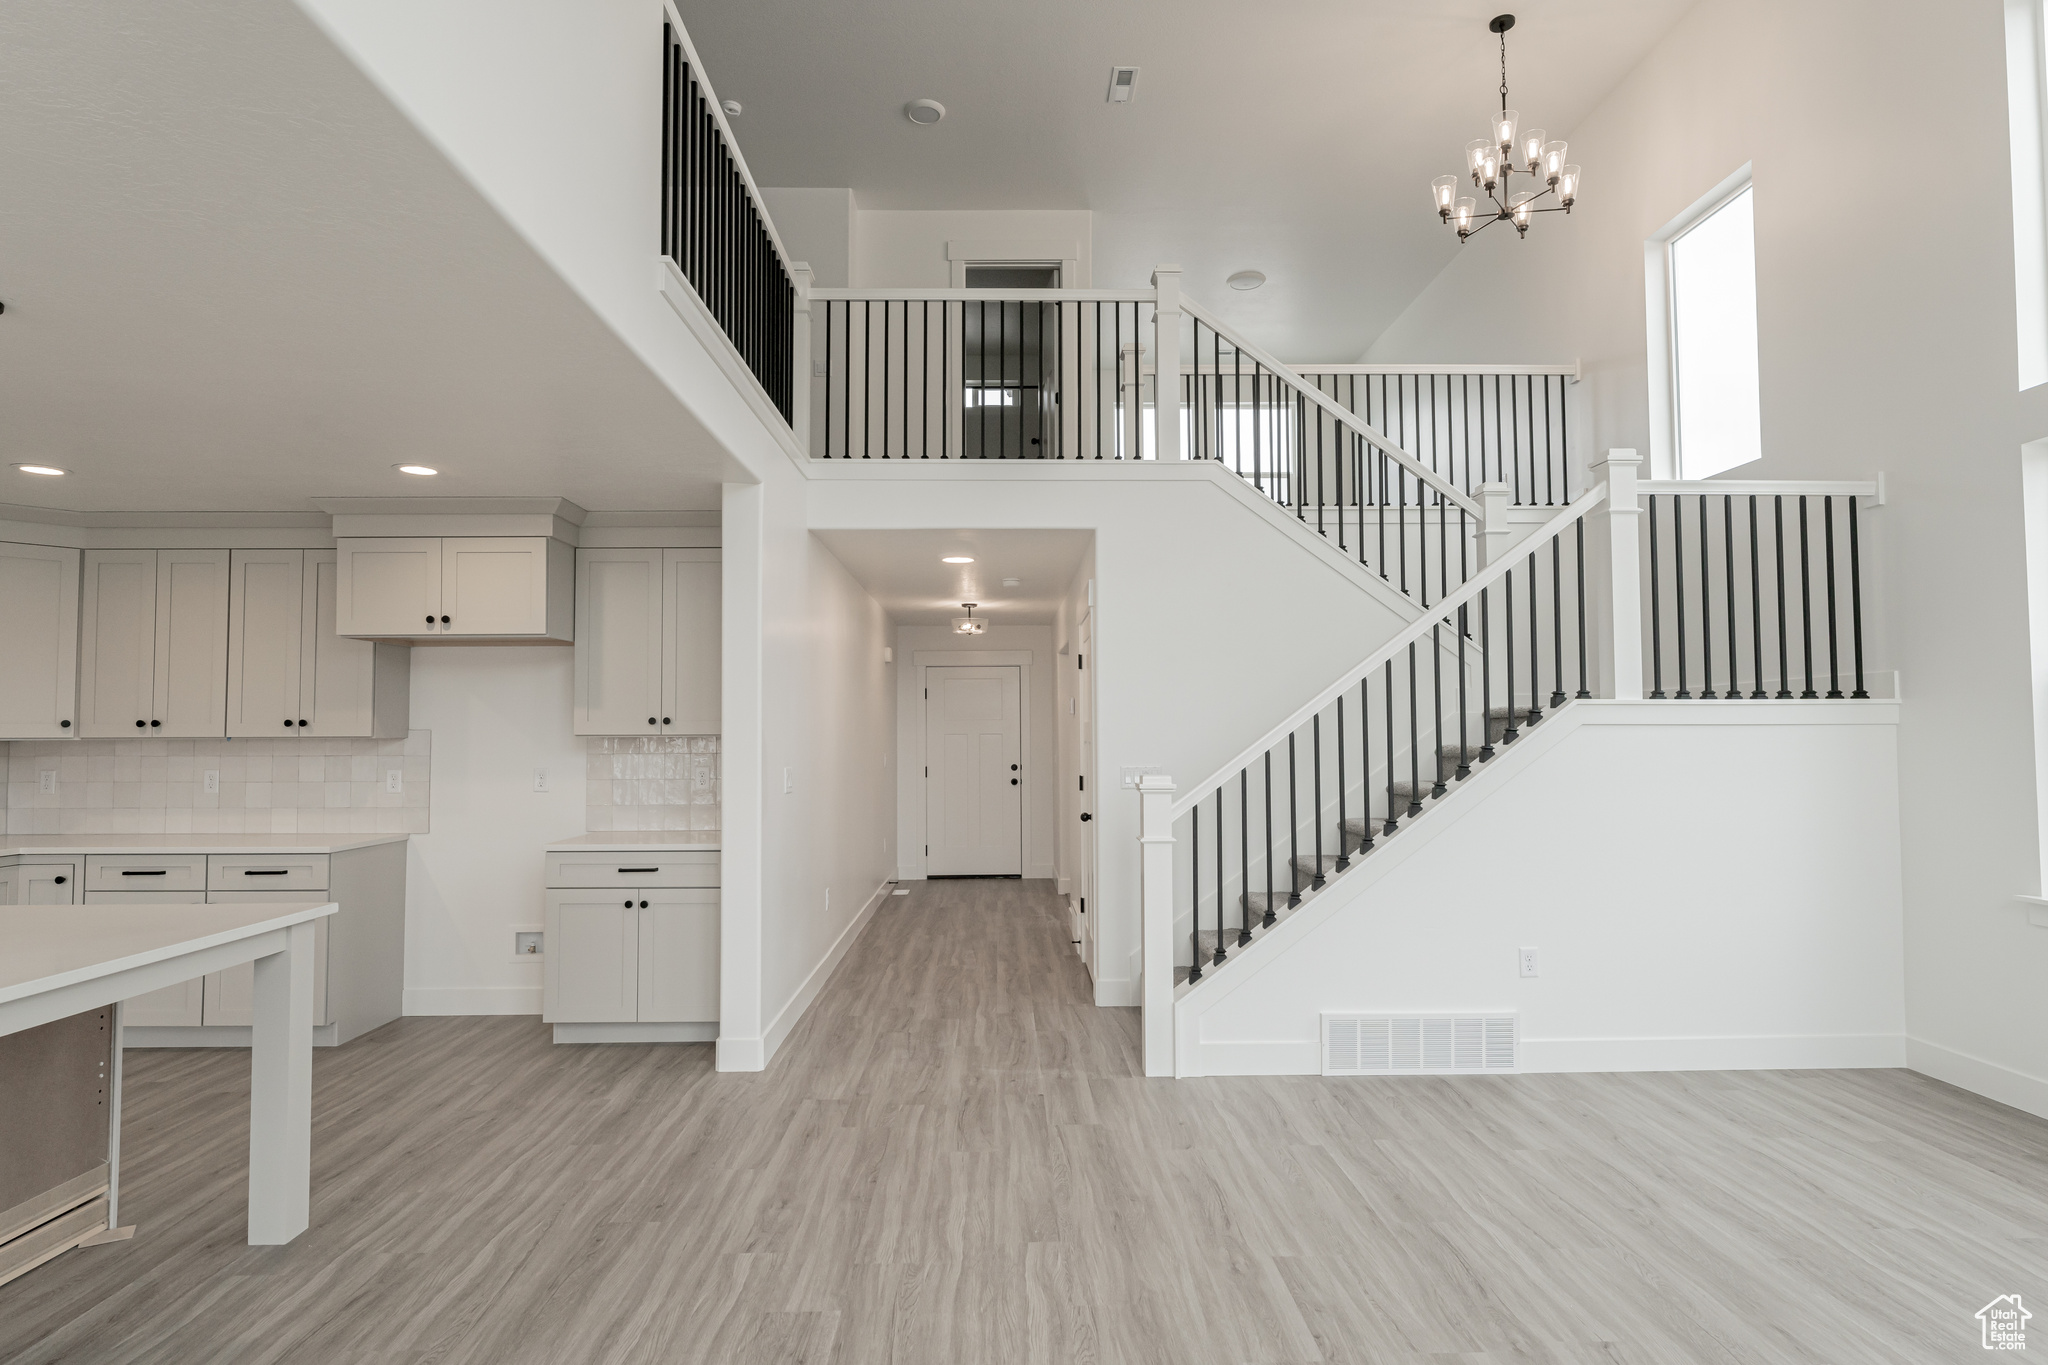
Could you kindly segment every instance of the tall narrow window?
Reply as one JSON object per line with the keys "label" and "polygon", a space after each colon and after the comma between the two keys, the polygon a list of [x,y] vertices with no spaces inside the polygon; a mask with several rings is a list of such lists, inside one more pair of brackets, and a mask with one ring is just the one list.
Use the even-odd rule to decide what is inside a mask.
{"label": "tall narrow window", "polygon": [[1755,258],[1752,191],[1746,186],[1669,242],[1670,288],[1676,442],[1680,477],[1706,478],[1761,457]]}

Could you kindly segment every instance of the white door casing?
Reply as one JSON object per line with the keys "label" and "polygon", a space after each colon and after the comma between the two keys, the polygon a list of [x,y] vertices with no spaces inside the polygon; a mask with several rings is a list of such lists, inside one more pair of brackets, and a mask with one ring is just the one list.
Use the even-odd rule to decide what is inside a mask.
{"label": "white door casing", "polygon": [[1020,668],[1007,665],[925,668],[927,876],[1017,876],[1022,874],[1022,721]]}

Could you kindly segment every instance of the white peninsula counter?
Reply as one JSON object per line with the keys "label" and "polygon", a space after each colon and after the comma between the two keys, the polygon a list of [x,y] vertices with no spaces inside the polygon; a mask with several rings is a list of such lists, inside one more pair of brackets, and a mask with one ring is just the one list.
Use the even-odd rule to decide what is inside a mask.
{"label": "white peninsula counter", "polygon": [[[202,975],[250,963],[253,983],[248,1241],[253,1245],[286,1244],[306,1228],[309,1222],[311,1058],[315,926],[335,913],[337,905],[239,902],[231,904],[0,906],[0,1068],[9,1078],[11,1116],[0,1128],[0,1281],[83,1242],[101,1239],[118,1224],[120,1101],[120,1001]],[[88,1045],[97,1033],[103,1059],[95,1069],[71,1065],[62,1048],[48,1047],[54,1033],[81,1022]],[[56,1117],[71,1111],[104,1117],[104,1128],[73,1126],[53,1143]]]}

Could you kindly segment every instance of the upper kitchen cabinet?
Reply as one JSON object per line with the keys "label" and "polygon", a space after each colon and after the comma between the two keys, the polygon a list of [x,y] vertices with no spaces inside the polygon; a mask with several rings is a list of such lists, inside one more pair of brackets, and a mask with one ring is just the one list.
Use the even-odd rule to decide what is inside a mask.
{"label": "upper kitchen cabinet", "polygon": [[60,738],[76,736],[78,599],[80,550],[0,542],[0,638],[7,646],[0,654],[0,740]]}
{"label": "upper kitchen cabinet", "polygon": [[337,539],[336,629],[343,636],[412,641],[416,643],[567,643],[573,641],[573,553],[567,544],[551,537],[350,537]]}
{"label": "upper kitchen cabinet", "polygon": [[403,646],[342,637],[335,629],[338,568],[334,550],[235,550],[232,555],[229,624],[227,733],[232,736],[309,735],[340,737],[403,738],[409,719],[409,650]]}
{"label": "upper kitchen cabinet", "polygon": [[581,549],[577,556],[575,732],[582,735],[720,734],[720,551],[715,549],[603,549]]}
{"label": "upper kitchen cabinet", "polygon": [[228,550],[170,549],[162,550],[86,550],[82,557],[78,732],[85,737],[204,738],[226,734],[227,644],[230,554]]}

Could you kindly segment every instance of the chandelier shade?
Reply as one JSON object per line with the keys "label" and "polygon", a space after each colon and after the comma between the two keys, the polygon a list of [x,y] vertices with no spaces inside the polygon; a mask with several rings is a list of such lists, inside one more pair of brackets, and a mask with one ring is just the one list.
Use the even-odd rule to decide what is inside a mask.
{"label": "chandelier shade", "polygon": [[[1566,163],[1568,143],[1550,139],[1543,128],[1520,128],[1520,112],[1508,106],[1505,33],[1515,25],[1515,15],[1502,13],[1489,22],[1489,30],[1500,37],[1500,109],[1490,117],[1489,134],[1465,145],[1466,171],[1473,187],[1485,196],[1485,207],[1477,196],[1458,196],[1458,176],[1441,176],[1431,182],[1432,204],[1444,224],[1455,229],[1461,244],[1493,222],[1508,221],[1524,237],[1535,213],[1570,212],[1579,193],[1580,167]],[[1517,191],[1509,183],[1516,174],[1528,175],[1537,187]],[[1541,203],[1554,197],[1554,204]]]}

